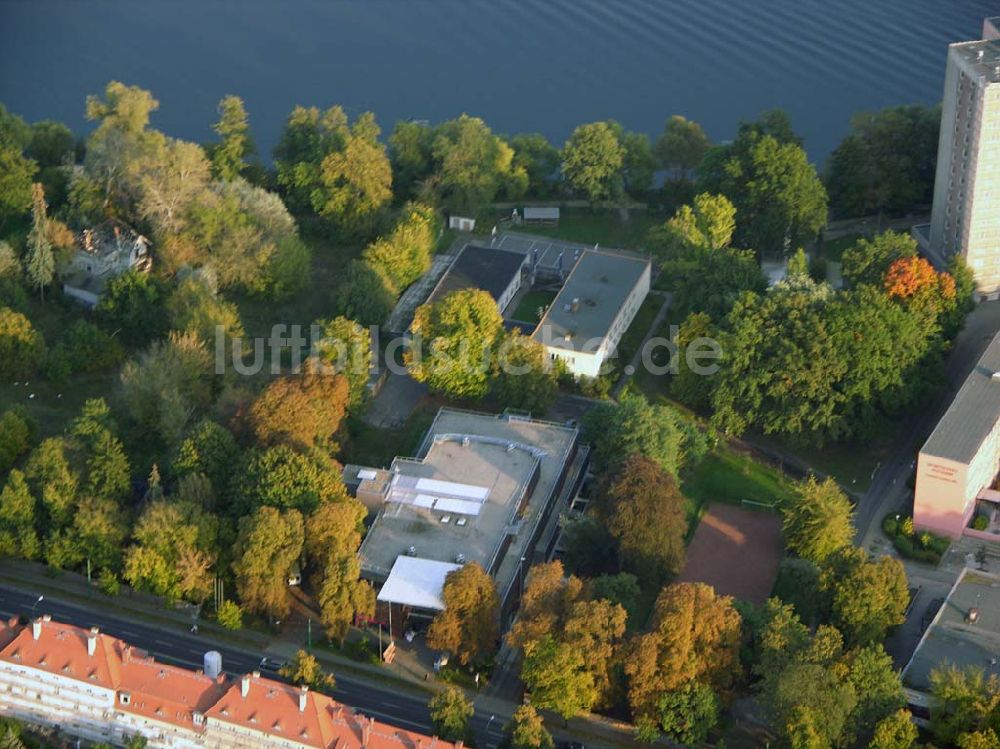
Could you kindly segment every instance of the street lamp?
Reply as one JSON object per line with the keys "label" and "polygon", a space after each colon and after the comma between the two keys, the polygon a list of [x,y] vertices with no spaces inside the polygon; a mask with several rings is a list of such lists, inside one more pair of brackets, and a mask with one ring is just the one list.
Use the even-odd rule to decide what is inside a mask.
{"label": "street lamp", "polygon": [[34,603],[31,608],[31,616],[33,619],[38,604],[44,600],[44,595],[39,595],[37,599]]}

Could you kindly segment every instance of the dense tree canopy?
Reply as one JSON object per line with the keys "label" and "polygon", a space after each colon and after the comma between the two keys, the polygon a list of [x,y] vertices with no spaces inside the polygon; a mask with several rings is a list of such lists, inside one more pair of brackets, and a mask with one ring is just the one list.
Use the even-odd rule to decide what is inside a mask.
{"label": "dense tree canopy", "polygon": [[688,527],[684,498],[673,476],[649,458],[634,454],[622,463],[609,484],[595,498],[595,513],[616,541],[622,567],[638,576],[648,584],[655,584],[680,571],[685,560],[685,539]]}
{"label": "dense tree canopy", "polygon": [[829,158],[826,181],[832,211],[839,217],[854,217],[885,213],[896,215],[932,201],[941,109],[912,105],[888,108],[875,113],[861,112],[852,117],[850,134],[838,145]]}
{"label": "dense tree canopy", "polygon": [[711,145],[710,140],[697,122],[691,121],[679,115],[673,115],[666,123],[663,131],[656,142],[655,153],[661,166],[686,180],[700,164]]}
{"label": "dense tree canopy", "polygon": [[570,188],[586,195],[591,202],[617,198],[622,190],[622,169],[626,154],[620,139],[620,127],[610,122],[596,122],[576,127],[563,148],[561,169],[564,180]]}
{"label": "dense tree canopy", "polygon": [[273,507],[263,506],[240,520],[233,567],[238,592],[244,607],[251,611],[283,619],[290,608],[287,580],[290,570],[300,557],[304,540],[304,529],[302,514],[293,509],[282,512]]}
{"label": "dense tree canopy", "polygon": [[699,170],[698,189],[703,192],[721,193],[730,199],[737,211],[736,245],[744,247],[751,247],[762,253],[779,253],[790,247],[796,247],[812,237],[826,224],[827,193],[800,144],[787,138],[795,137],[782,126],[764,123],[742,125],[738,136],[732,144],[716,147],[707,154]]}
{"label": "dense tree canopy", "polygon": [[227,95],[218,104],[219,120],[212,128],[219,137],[219,142],[211,146],[209,150],[214,174],[218,179],[231,180],[243,175],[248,165],[246,161],[256,153],[255,145],[249,131],[248,118],[243,101],[239,96]]}
{"label": "dense tree canopy", "polygon": [[431,647],[453,653],[462,665],[478,662],[490,656],[496,651],[499,634],[499,612],[500,600],[493,580],[478,563],[471,562],[447,575],[442,593],[445,609],[436,616],[427,632],[427,643]]}
{"label": "dense tree canopy", "polygon": [[416,344],[414,348],[406,352],[406,362],[412,377],[419,382],[425,382],[433,389],[453,397],[481,398],[488,392],[497,342],[503,330],[503,321],[496,303],[488,292],[474,289],[468,289],[453,292],[436,302],[424,304],[417,309],[411,328]]}
{"label": "dense tree canopy", "polygon": [[853,508],[849,499],[833,478],[827,478],[821,482],[812,476],[798,484],[793,495],[782,507],[785,542],[789,549],[804,559],[820,564],[832,554],[850,545],[854,537]]}

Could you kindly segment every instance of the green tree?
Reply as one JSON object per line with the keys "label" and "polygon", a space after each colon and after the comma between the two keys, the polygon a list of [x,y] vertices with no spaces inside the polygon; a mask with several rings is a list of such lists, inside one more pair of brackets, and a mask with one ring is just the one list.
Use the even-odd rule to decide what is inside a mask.
{"label": "green tree", "polygon": [[193,502],[159,499],[148,504],[140,516],[133,531],[134,545],[126,552],[124,577],[134,587],[146,590],[173,600],[181,598],[200,604],[212,595],[214,579],[212,570],[215,560],[219,527],[218,519]]}
{"label": "green tree", "polygon": [[552,365],[543,345],[532,338],[516,331],[503,335],[497,347],[497,366],[499,371],[494,380],[493,389],[498,401],[510,407],[525,410],[537,415],[545,414],[558,394],[557,369]]}
{"label": "green tree", "polygon": [[236,517],[252,512],[262,506],[299,510],[307,514],[324,502],[343,499],[346,495],[338,465],[318,453],[303,454],[286,445],[279,445],[271,448],[250,450],[245,454],[243,463],[234,474],[229,488],[230,514]]}
{"label": "green tree", "polygon": [[837,551],[851,544],[854,536],[852,504],[834,479],[828,477],[820,483],[811,475],[807,480],[798,484],[795,493],[782,507],[784,535],[788,548],[803,558],[818,564]]}
{"label": "green tree", "polygon": [[256,148],[249,131],[248,118],[243,101],[239,96],[229,95],[221,99],[218,106],[219,120],[212,128],[221,140],[210,147],[213,174],[220,180],[232,180],[242,175],[247,167],[247,159],[255,154]]}
{"label": "green tree", "polygon": [[663,132],[656,141],[655,154],[662,167],[672,172],[682,179],[690,179],[691,174],[700,164],[711,145],[711,142],[698,123],[686,119],[679,115],[673,115],[666,123]]}
{"label": "green tree", "polygon": [[803,244],[814,236],[826,223],[827,196],[824,188],[801,145],[789,139],[792,133],[778,132],[785,128],[780,124],[757,123],[741,126],[737,139],[729,145],[718,146],[709,151],[699,169],[698,190],[725,194],[737,208],[736,242],[738,246],[755,248],[762,252],[776,253]]}
{"label": "green tree", "polygon": [[573,132],[563,148],[561,170],[563,178],[571,189],[584,193],[592,203],[607,199],[616,199],[622,190],[622,170],[625,158],[625,150],[621,142],[617,125],[609,122],[596,122],[578,126]]}
{"label": "green tree", "polygon": [[560,163],[559,150],[551,144],[545,136],[537,133],[515,135],[509,139],[509,146],[514,149],[513,167],[524,171],[528,179],[528,192],[532,195],[540,197],[548,196],[554,190]]}
{"label": "green tree", "polygon": [[689,746],[701,745],[707,740],[708,734],[718,723],[720,711],[719,700],[710,686],[696,682],[689,682],[677,690],[664,694],[658,704],[659,722],[663,731],[670,740]]}
{"label": "green tree", "polygon": [[826,584],[833,591],[832,600],[833,623],[841,629],[850,643],[864,646],[884,639],[889,629],[903,623],[909,600],[908,584],[904,568],[900,560],[888,557],[871,560],[865,551],[851,549],[843,551],[833,563],[828,575],[832,580]]}
{"label": "green tree", "polygon": [[529,704],[524,704],[517,708],[506,728],[506,733],[510,749],[554,749],[554,744],[551,734],[545,729],[544,724],[535,707]]}
{"label": "green tree", "polygon": [[626,459],[620,466],[609,485],[598,494],[595,504],[595,514],[616,541],[621,565],[625,569],[634,573],[648,583],[655,583],[679,572],[683,566],[685,555],[685,539],[688,527],[685,500],[673,477],[654,461],[646,457],[635,455]]}
{"label": "green tree", "polygon": [[79,475],[71,466],[67,454],[69,447],[66,439],[61,437],[45,439],[30,455],[25,465],[25,475],[34,494],[40,498],[43,512],[38,527],[47,533],[57,529],[64,528],[72,522],[79,484]]}
{"label": "green tree", "polygon": [[474,705],[457,686],[447,686],[432,697],[428,705],[435,734],[445,741],[456,741],[468,739],[470,731],[470,721],[474,713]]}
{"label": "green tree", "polygon": [[212,358],[202,340],[193,332],[171,333],[166,341],[156,341],[144,352],[125,366],[122,373],[125,402],[133,419],[144,428],[154,433],[169,447],[179,444],[193,414],[206,408],[211,402],[213,365]]}
{"label": "green tree", "polygon": [[0,474],[4,473],[14,465],[15,461],[30,450],[35,432],[35,424],[26,413],[22,407],[18,406],[4,412],[0,417]]}
{"label": "green tree", "polygon": [[961,734],[986,728],[1000,703],[1000,681],[995,674],[987,676],[982,668],[971,666],[960,669],[949,663],[933,670],[930,675],[931,693],[930,709],[931,717],[931,730],[935,739],[945,745],[955,744]]}
{"label": "green tree", "polygon": [[281,512],[275,508],[265,506],[240,519],[233,569],[240,598],[245,609],[278,618],[284,618],[290,609],[287,579],[290,569],[300,558],[304,539],[304,527],[302,515],[295,509]]}
{"label": "green tree", "polygon": [[311,581],[320,610],[323,625],[328,637],[343,642],[356,615],[373,616],[375,607],[374,592],[369,584],[360,578],[360,563],[357,553],[361,538],[361,530],[367,511],[362,504],[351,498],[342,501],[322,503],[306,520],[305,548],[313,571]]}
{"label": "green tree", "polygon": [[597,701],[598,693],[592,672],[587,668],[585,652],[568,643],[560,643],[549,633],[540,639],[526,644],[521,676],[531,697],[532,704],[540,708],[553,710],[566,720],[589,711]]}
{"label": "green tree", "polygon": [[371,336],[368,329],[351,319],[340,316],[329,320],[318,320],[313,324],[320,337],[318,341],[313,341],[313,346],[321,362],[327,366],[329,370],[345,377],[349,385],[351,406],[357,406],[363,401],[372,366],[372,351]]}
{"label": "green tree", "polygon": [[384,323],[392,311],[395,303],[395,295],[383,276],[369,264],[360,260],[352,260],[346,265],[341,282],[334,286],[332,294],[332,308],[339,315],[365,326],[380,325]]}
{"label": "green tree", "polygon": [[326,155],[320,166],[320,186],[312,196],[313,204],[319,214],[332,220],[341,233],[350,236],[363,236],[371,232],[379,212],[392,198],[392,172],[385,146],[378,141],[379,129],[371,113],[364,113],[344,135],[343,147]]}
{"label": "green tree", "polygon": [[641,596],[641,589],[636,576],[629,573],[620,573],[616,574],[606,574],[590,579],[587,584],[587,596],[594,600],[605,600],[612,604],[620,605],[626,612],[629,619],[633,618],[639,610],[639,604]]}
{"label": "green tree", "polygon": [[825,747],[839,745],[848,725],[848,719],[856,704],[857,697],[852,686],[839,678],[834,670],[820,664],[796,662],[788,666],[767,687],[764,700],[774,724],[792,745]]}
{"label": "green tree", "polygon": [[98,321],[107,329],[119,335],[128,346],[141,346],[167,333],[166,317],[163,311],[163,304],[166,299],[166,291],[163,282],[148,274],[131,270],[110,280],[95,310]]}
{"label": "green tree", "polygon": [[305,686],[318,691],[331,691],[335,686],[335,677],[331,674],[324,672],[317,658],[306,651],[299,649],[291,661],[281,667],[278,674],[300,686]]}
{"label": "green tree", "polygon": [[52,282],[55,270],[55,261],[48,233],[48,227],[47,206],[43,189],[41,183],[35,183],[32,187],[32,227],[27,238],[27,253],[25,263],[25,271],[28,279],[39,291],[40,295],[44,298],[44,288]]}
{"label": "green tree", "polygon": [[419,382],[427,383],[433,390],[461,398],[482,398],[488,391],[497,341],[503,330],[503,321],[495,301],[487,292],[473,289],[454,291],[437,302],[425,304],[417,309],[411,328],[416,346],[405,353],[405,361],[412,377]]}
{"label": "green tree", "polygon": [[918,731],[912,720],[911,714],[908,710],[900,709],[881,720],[877,725],[871,740],[868,745],[869,749],[910,749],[916,742],[918,738]]}
{"label": "green tree", "polygon": [[36,163],[24,156],[19,146],[0,140],[0,227],[10,218],[24,214],[32,204],[32,187],[37,169]]}
{"label": "green tree", "polygon": [[716,690],[725,690],[731,686],[738,670],[741,629],[741,620],[729,596],[717,596],[712,587],[699,583],[675,583],[663,589],[656,600],[648,631],[633,638],[624,655],[623,666],[628,685],[628,701],[634,719],[646,718],[656,720],[659,702],[664,694],[675,691],[692,682],[704,683]]}
{"label": "green tree", "polygon": [[695,350],[694,345],[700,347],[702,343],[716,339],[717,331],[712,322],[711,316],[705,312],[695,312],[687,316],[678,329],[675,341],[677,346],[677,370],[670,380],[670,393],[679,401],[698,411],[706,411],[710,408],[713,379],[708,375],[692,368],[688,361],[687,352]]}
{"label": "green tree", "polygon": [[177,476],[183,477],[195,474],[202,474],[206,476],[217,494],[221,494],[228,484],[239,456],[240,451],[232,434],[228,429],[209,419],[203,419],[193,426],[179,446],[173,468]]}
{"label": "green tree", "polygon": [[[172,330],[184,333],[194,333],[210,350],[215,351],[217,336],[222,332],[224,345],[244,337],[244,330],[237,306],[219,297],[212,274],[198,271],[188,275],[180,282],[167,301],[166,308]],[[232,350],[230,345],[226,350]]]}
{"label": "green tree", "polygon": [[242,629],[243,624],[242,615],[242,611],[239,605],[232,601],[228,600],[224,600],[217,611],[216,618],[217,622],[226,629],[233,631]]}
{"label": "green tree", "polygon": [[842,259],[842,268],[844,279],[854,287],[866,284],[881,287],[889,267],[896,261],[903,258],[911,258],[917,256],[917,242],[910,235],[889,230],[870,239],[862,238],[853,246],[844,251]]}
{"label": "green tree", "polygon": [[323,112],[314,107],[308,108],[296,106],[288,117],[280,139],[274,150],[274,158],[278,184],[281,186],[289,208],[297,212],[316,210],[313,201],[314,193],[319,195],[322,188],[321,174],[322,162],[328,154],[341,150],[349,133],[348,118],[341,107],[335,106]]}
{"label": "green tree", "polygon": [[431,146],[434,136],[434,129],[424,122],[412,121],[398,121],[389,139],[390,158],[394,175],[397,195],[404,198],[415,196],[431,171]]}
{"label": "green tree", "polygon": [[623,150],[623,164],[622,172],[625,190],[636,195],[648,191],[651,187],[657,164],[649,138],[645,133],[628,132],[621,135],[621,146]]}
{"label": "green tree", "polygon": [[72,550],[69,557],[73,562],[73,566],[79,565],[86,559],[90,560],[93,568],[119,569],[125,539],[127,535],[127,521],[119,504],[113,499],[105,497],[83,497],[80,501],[68,536]]}
{"label": "green tree", "polygon": [[[391,233],[369,244],[362,253],[362,259],[381,279],[393,297],[397,296],[429,269],[436,241],[437,227],[437,218],[433,209],[426,205],[417,203],[408,203],[403,209],[399,220]],[[384,319],[378,319],[374,323],[381,323]],[[351,317],[345,311],[341,313]],[[358,317],[359,322],[366,322]]]}
{"label": "green tree", "polygon": [[25,154],[37,162],[40,168],[60,167],[72,162],[76,145],[76,140],[72,132],[65,124],[50,120],[45,120],[32,123],[30,130],[30,139]]}
{"label": "green tree", "polygon": [[41,547],[35,529],[36,500],[29,489],[23,473],[14,468],[9,474],[3,489],[0,493],[0,556],[12,556],[33,559],[39,555]]}
{"label": "green tree", "polygon": [[447,574],[441,596],[446,607],[435,618],[427,632],[427,642],[429,647],[453,653],[463,665],[478,662],[489,657],[496,651],[499,634],[499,610],[500,602],[493,578],[477,563],[473,562]]}
{"label": "green tree", "polygon": [[677,476],[684,465],[688,455],[700,452],[699,436],[684,424],[679,414],[670,407],[650,404],[644,397],[626,392],[617,403],[601,403],[591,410],[584,421],[584,434],[592,446],[596,465],[601,471],[615,472],[624,460],[633,455],[640,455],[651,459],[673,476]]}
{"label": "green tree", "polygon": [[651,231],[649,241],[652,248],[665,259],[681,258],[695,254],[700,250],[718,250],[729,246],[736,226],[736,208],[726,196],[701,193],[696,195],[692,204],[681,206],[667,223]]}
{"label": "green tree", "polygon": [[519,197],[528,186],[528,177],[524,170],[514,166],[514,149],[493,133],[483,120],[463,114],[458,118],[442,123],[435,130],[430,149],[434,166],[434,173],[430,180],[433,188],[440,196],[442,206],[450,212],[473,216],[481,208],[490,204],[501,191],[514,198]]}
{"label": "green tree", "polygon": [[856,217],[886,213],[898,215],[918,205],[931,203],[933,191],[941,109],[912,105],[888,108],[875,113],[861,112],[851,118],[851,131],[829,157],[826,180],[832,211],[839,217]]}
{"label": "green tree", "polygon": [[0,374],[10,378],[26,379],[36,372],[45,357],[45,343],[41,333],[34,329],[30,321],[26,316],[7,307],[0,307]]}
{"label": "green tree", "polygon": [[858,704],[851,718],[854,734],[866,738],[871,736],[880,722],[896,713],[906,704],[899,672],[895,669],[892,658],[885,651],[881,644],[875,644],[849,652],[845,660],[849,669],[848,680],[853,686],[858,697]]}

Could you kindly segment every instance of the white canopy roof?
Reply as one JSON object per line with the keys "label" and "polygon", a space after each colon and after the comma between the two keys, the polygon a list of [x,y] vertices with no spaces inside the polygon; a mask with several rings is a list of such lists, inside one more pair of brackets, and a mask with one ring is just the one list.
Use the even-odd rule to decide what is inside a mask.
{"label": "white canopy roof", "polygon": [[396,559],[388,577],[377,597],[380,601],[427,609],[441,610],[445,608],[442,596],[443,586],[448,573],[461,568],[461,565],[402,555]]}

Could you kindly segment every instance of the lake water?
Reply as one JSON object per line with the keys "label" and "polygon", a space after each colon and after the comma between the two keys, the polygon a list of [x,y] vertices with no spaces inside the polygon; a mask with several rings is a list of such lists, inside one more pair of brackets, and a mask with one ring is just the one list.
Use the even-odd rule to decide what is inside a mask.
{"label": "lake water", "polygon": [[905,103],[932,103],[940,101],[947,43],[978,38],[984,16],[1000,14],[1000,0],[443,0],[0,0],[0,102],[30,120],[54,118],[84,132],[84,98],[114,78],[150,89],[162,104],[153,124],[173,135],[201,141],[210,138],[217,100],[229,92],[245,98],[260,149],[269,156],[288,111],[296,104],[327,106],[339,102],[351,115],[371,109],[386,132],[399,118],[442,120],[465,112],[481,116],[498,132],[541,131],[559,145],[578,123],[614,117],[627,128],[656,134],[667,117],[676,112],[699,121],[714,139],[732,138],[738,122],[774,106],[788,110],[812,157],[821,161],[844,135],[852,112]]}

